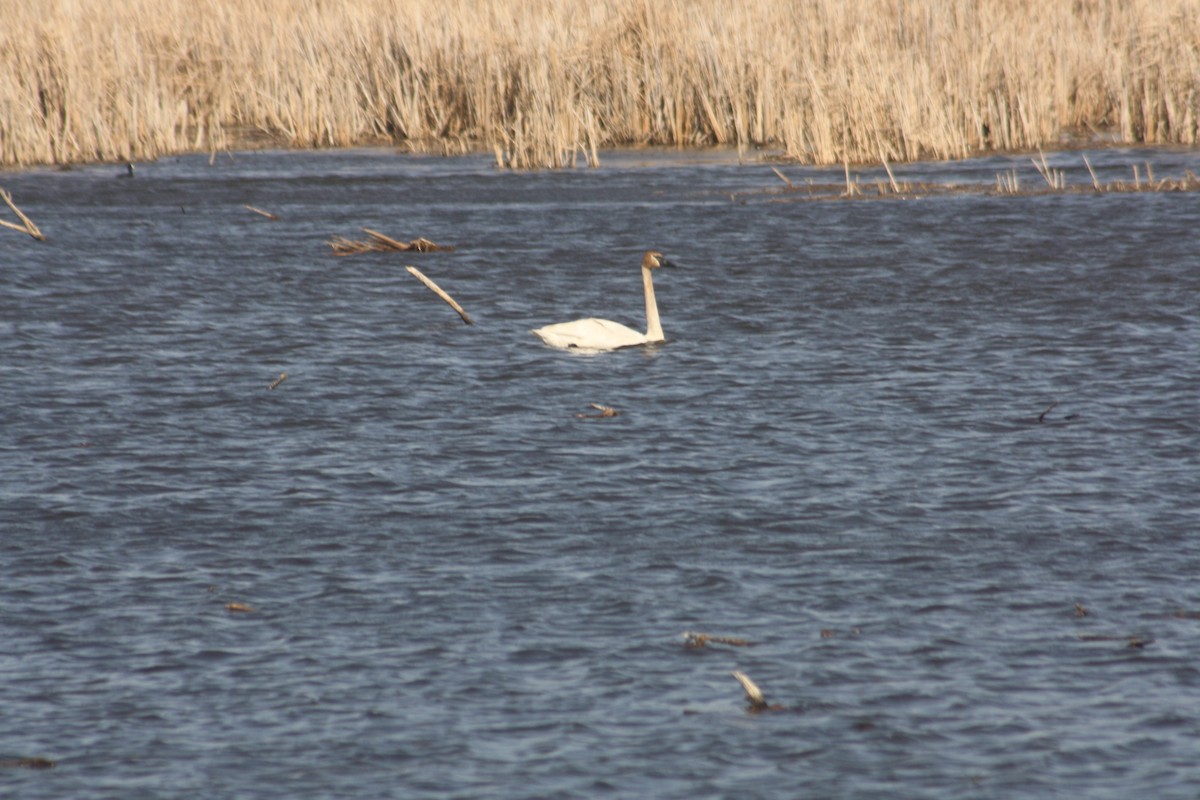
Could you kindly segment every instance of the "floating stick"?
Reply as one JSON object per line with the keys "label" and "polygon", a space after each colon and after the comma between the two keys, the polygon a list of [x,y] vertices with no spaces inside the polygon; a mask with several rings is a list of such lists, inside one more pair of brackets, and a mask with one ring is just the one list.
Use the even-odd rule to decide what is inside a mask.
{"label": "floating stick", "polygon": [[750,678],[740,671],[733,671],[731,674],[741,685],[744,690],[751,709],[753,711],[760,711],[768,709],[768,705],[761,690]]}
{"label": "floating stick", "polygon": [[745,639],[719,636],[715,636],[705,633],[687,631],[682,634],[685,647],[694,649],[705,647],[709,642],[744,647],[753,646],[753,643]]}
{"label": "floating stick", "polygon": [[596,414],[580,413],[575,414],[577,418],[588,419],[609,418],[618,416],[621,413],[611,406],[607,406],[595,403],[589,403],[589,406],[601,413]]}
{"label": "floating stick", "polygon": [[1154,637],[1145,637],[1133,635],[1129,636],[1101,635],[1078,634],[1079,640],[1087,642],[1110,641],[1124,641],[1127,647],[1141,649],[1146,647],[1155,643]]}
{"label": "floating stick", "polygon": [[280,218],[276,215],[247,204],[243,206],[249,210],[266,218],[272,221],[278,221]]}
{"label": "floating stick", "polygon": [[382,243],[392,249],[403,251],[411,249],[421,249],[417,246],[417,242],[428,241],[419,239],[410,244],[406,244],[371,229],[364,227],[362,230],[372,238]]}
{"label": "floating stick", "polygon": [[401,242],[376,231],[364,227],[363,230],[370,238],[366,240],[352,240],[338,236],[328,241],[335,255],[342,256],[367,252],[384,251],[409,251],[414,250],[420,252],[453,251],[455,247],[439,245],[427,239],[418,238],[406,243]]}
{"label": "floating stick", "polygon": [[778,168],[772,167],[773,172],[786,184],[788,188],[793,188],[793,184]]}
{"label": "floating stick", "polygon": [[226,604],[225,608],[230,612],[235,613],[249,613],[254,611],[253,607],[247,604],[238,601],[234,601]]}
{"label": "floating stick", "polygon": [[1086,154],[1083,157],[1084,162],[1091,176],[1095,190],[1099,192],[1103,190],[1097,176]]}
{"label": "floating stick", "polygon": [[0,189],[0,196],[8,206],[21,220],[24,224],[23,227],[0,219],[0,225],[19,231],[27,233],[32,237],[40,241],[44,241],[45,237],[40,230],[14,203],[11,195],[5,189]]}
{"label": "floating stick", "polygon": [[470,325],[474,322],[460,305],[434,282],[428,278],[416,268],[412,266],[405,266],[408,271],[423,283],[456,311],[466,324]]}
{"label": "floating stick", "polygon": [[268,386],[268,390],[272,390],[276,389],[279,385],[287,379],[288,375],[286,371],[282,373]]}
{"label": "floating stick", "polygon": [[1059,404],[1059,401],[1054,401],[1039,415],[1038,420],[1039,423],[1043,423],[1045,416]]}
{"label": "floating stick", "polygon": [[56,762],[52,760],[38,757],[20,757],[18,758],[8,758],[0,759],[0,767],[5,768],[48,769],[56,767]]}

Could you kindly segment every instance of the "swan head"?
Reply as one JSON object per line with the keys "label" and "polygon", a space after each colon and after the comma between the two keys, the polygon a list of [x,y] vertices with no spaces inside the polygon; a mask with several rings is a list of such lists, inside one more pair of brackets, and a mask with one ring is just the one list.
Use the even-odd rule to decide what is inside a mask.
{"label": "swan head", "polygon": [[642,260],[642,266],[644,269],[651,270],[664,266],[673,266],[660,252],[651,250],[645,253]]}

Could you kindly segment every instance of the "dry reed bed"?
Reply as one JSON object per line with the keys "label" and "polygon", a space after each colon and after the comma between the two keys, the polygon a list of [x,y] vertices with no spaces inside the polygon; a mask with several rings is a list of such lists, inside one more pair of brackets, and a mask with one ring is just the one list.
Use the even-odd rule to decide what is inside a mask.
{"label": "dry reed bed", "polygon": [[1196,143],[1200,125],[1200,0],[815,0],[731,5],[723,0],[339,0],[6,0],[0,41],[0,165],[154,158],[167,153],[246,146],[254,139],[301,148],[391,142],[448,152],[489,149],[504,166],[535,167],[596,163],[602,147],[639,144],[771,146],[802,162],[829,163],[962,157],[983,151],[1055,146],[1065,131],[1103,131],[1126,143]]}

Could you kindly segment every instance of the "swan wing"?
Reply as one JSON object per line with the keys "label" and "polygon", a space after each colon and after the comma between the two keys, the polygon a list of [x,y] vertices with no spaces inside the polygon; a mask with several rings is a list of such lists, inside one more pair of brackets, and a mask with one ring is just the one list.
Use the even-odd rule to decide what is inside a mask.
{"label": "swan wing", "polygon": [[587,318],[570,322],[553,324],[531,331],[549,346],[560,348],[575,348],[589,350],[608,350],[643,344],[650,341],[646,335],[621,324],[608,320],[596,318]]}

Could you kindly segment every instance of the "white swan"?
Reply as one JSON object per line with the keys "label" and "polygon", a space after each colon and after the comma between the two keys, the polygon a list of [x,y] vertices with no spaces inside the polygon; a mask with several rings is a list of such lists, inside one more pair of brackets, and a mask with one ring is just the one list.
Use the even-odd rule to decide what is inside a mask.
{"label": "white swan", "polygon": [[641,266],[645,297],[647,330],[644,334],[613,321],[596,318],[588,318],[545,326],[531,331],[549,346],[560,348],[577,348],[582,350],[605,351],[620,348],[665,341],[659,317],[652,280],[652,269],[671,265],[658,251],[647,251],[642,260]]}

